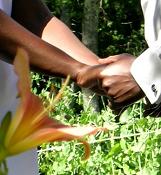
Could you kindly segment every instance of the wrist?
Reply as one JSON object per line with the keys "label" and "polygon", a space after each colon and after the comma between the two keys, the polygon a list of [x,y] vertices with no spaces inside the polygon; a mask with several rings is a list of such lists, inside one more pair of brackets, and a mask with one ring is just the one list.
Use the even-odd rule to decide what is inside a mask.
{"label": "wrist", "polygon": [[82,74],[89,66],[85,64],[81,63],[79,64],[74,66],[73,68],[73,72],[71,76],[71,79],[76,83],[81,86],[80,81],[80,77],[82,77]]}

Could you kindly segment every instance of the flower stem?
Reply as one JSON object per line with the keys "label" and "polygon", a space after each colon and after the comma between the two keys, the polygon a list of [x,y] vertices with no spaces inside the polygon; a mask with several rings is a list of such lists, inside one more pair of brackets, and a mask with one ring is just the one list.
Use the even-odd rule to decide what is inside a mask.
{"label": "flower stem", "polygon": [[3,145],[0,145],[0,166],[1,164],[4,160],[5,160],[7,156],[7,151],[6,153],[5,149]]}
{"label": "flower stem", "polygon": [[7,165],[6,160],[2,160],[4,161],[0,162],[0,175],[7,175],[8,173],[8,169]]}

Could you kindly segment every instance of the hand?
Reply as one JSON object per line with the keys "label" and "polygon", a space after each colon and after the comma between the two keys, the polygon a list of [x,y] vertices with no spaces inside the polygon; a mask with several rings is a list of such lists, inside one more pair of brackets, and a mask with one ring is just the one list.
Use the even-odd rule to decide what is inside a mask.
{"label": "hand", "polygon": [[[101,85],[105,84],[101,82],[103,78],[104,78],[104,82],[106,82],[106,76],[108,81],[108,77],[109,79],[111,75],[121,75],[130,71],[126,69],[126,67],[130,67],[131,65],[129,66],[125,64],[129,64],[131,62],[121,62],[122,60],[120,59],[125,57],[126,56],[130,56],[127,54],[122,54],[120,55],[112,56],[105,59],[100,59],[98,60],[100,64],[99,65],[89,66],[87,65],[82,67],[79,71],[76,76],[76,83],[82,87],[89,88],[93,87],[98,84],[98,80],[100,83],[101,81],[100,85],[103,84]],[[119,61],[118,63],[117,65],[117,61]],[[127,72],[124,72],[125,70]],[[110,65],[111,63],[111,67]],[[123,69],[124,71],[122,71]]]}
{"label": "hand", "polygon": [[115,55],[103,60],[100,59],[99,62],[104,64],[107,63],[108,65],[101,73],[102,76],[105,77],[102,82],[102,86],[104,89],[106,94],[111,97],[110,100],[109,107],[114,110],[119,111],[126,107],[127,106],[135,102],[141,98],[144,97],[144,94],[136,82],[133,78],[130,72],[130,69],[132,64],[135,59],[134,56],[127,54],[123,54],[119,55]]}
{"label": "hand", "polygon": [[135,57],[129,54],[125,53],[123,54],[117,55],[106,57],[108,58],[103,59],[99,59],[98,62],[101,64],[105,64],[109,65],[103,70],[104,71],[100,74],[105,75],[109,75],[107,76],[116,75],[123,75],[128,74],[132,75],[130,73],[130,69],[132,64],[135,59]]}
{"label": "hand", "polygon": [[101,74],[99,73],[102,72],[104,68],[106,68],[107,65],[103,64],[101,65],[89,66],[85,66],[82,68],[80,70],[77,74],[76,79],[76,83],[80,86],[86,88],[88,88],[100,95],[105,95],[104,89],[101,86],[102,82],[102,78],[103,78]]}

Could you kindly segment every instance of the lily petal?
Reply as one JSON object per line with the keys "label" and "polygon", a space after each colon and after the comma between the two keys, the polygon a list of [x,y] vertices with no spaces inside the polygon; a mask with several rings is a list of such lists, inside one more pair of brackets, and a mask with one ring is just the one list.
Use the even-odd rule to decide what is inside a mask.
{"label": "lily petal", "polygon": [[[94,134],[101,130],[105,130],[105,128],[88,127],[75,127],[67,126],[54,119],[51,119],[48,115],[45,109],[41,100],[35,95],[31,93],[30,89],[29,62],[28,57],[24,49],[18,49],[16,58],[14,62],[15,68],[16,73],[19,78],[18,84],[18,88],[20,97],[20,102],[16,112],[13,118],[10,123],[6,136],[4,143],[5,147],[5,150],[9,156],[23,152],[35,147],[45,142],[62,141],[68,141],[77,139],[85,145],[86,155],[86,159],[89,155],[89,144],[83,140],[84,136]],[[59,99],[62,94],[62,89],[56,97],[54,101],[54,105]]]}
{"label": "lily petal", "polygon": [[17,73],[19,80],[17,84],[18,86],[19,95],[21,96],[20,101],[20,103],[18,107],[17,108],[15,115],[17,117],[13,117],[12,121],[7,134],[7,140],[11,140],[10,139],[17,128],[23,117],[23,115],[26,103],[28,101],[27,99],[30,94],[30,86],[29,67],[28,58],[27,54],[24,49],[19,48],[18,50],[14,61],[15,71]]}
{"label": "lily petal", "polygon": [[87,135],[89,135],[94,134],[102,129],[103,128],[85,127],[68,127],[64,125],[62,128],[62,126],[59,128],[44,128],[39,130],[23,140],[14,145],[12,145],[11,149],[8,149],[9,154],[12,155],[20,153],[33,148],[40,144],[49,142],[58,141],[67,141],[76,140],[76,139],[83,143],[85,147],[85,157],[87,158],[89,154],[90,154],[88,150],[90,150],[89,145],[88,143],[81,139]]}

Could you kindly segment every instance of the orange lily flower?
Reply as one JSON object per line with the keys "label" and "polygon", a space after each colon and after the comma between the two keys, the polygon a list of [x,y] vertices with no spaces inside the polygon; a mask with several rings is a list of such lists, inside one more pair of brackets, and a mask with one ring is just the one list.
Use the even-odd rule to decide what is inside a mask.
{"label": "orange lily flower", "polygon": [[[90,127],[75,127],[67,126],[54,119],[50,118],[47,113],[43,105],[41,100],[35,95],[31,93],[30,88],[30,82],[29,63],[27,53],[22,49],[18,49],[17,54],[14,61],[15,71],[18,77],[18,89],[20,98],[20,102],[14,115],[11,120],[10,115],[7,115],[3,122],[0,126],[4,125],[5,131],[0,138],[0,143],[2,143],[0,149],[0,162],[9,156],[15,155],[33,148],[45,142],[62,141],[67,141],[77,139],[82,142],[85,146],[85,153],[86,151],[85,159],[89,157],[90,150],[89,145],[83,138],[84,136],[97,133],[100,130],[105,130],[102,128]],[[60,93],[55,97],[55,102],[58,100],[61,93]],[[67,85],[67,80],[66,83]]]}

